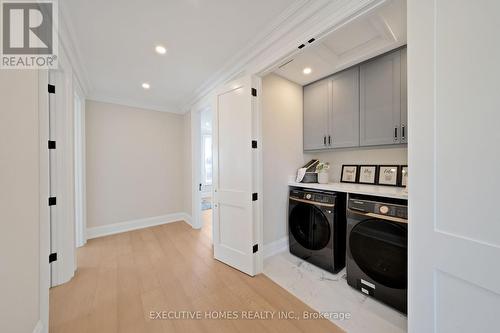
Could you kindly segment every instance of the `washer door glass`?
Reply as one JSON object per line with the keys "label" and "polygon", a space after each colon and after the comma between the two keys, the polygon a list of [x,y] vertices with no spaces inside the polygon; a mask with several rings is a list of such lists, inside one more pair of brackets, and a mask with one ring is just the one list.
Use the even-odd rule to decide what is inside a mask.
{"label": "washer door glass", "polygon": [[330,239],[331,231],[330,225],[327,218],[320,209],[315,206],[301,203],[292,208],[289,218],[289,228],[292,234],[298,243],[305,248],[311,250],[319,250],[327,246]]}
{"label": "washer door glass", "polygon": [[361,270],[375,281],[390,288],[403,289],[407,288],[407,229],[399,224],[377,219],[369,219],[361,222],[354,226],[349,236],[349,248],[353,258]]}

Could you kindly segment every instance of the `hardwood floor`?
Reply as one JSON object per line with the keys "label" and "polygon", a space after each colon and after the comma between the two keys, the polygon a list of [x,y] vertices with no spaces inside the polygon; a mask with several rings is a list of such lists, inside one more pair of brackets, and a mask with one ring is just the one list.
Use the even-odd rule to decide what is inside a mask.
{"label": "hardwood floor", "polygon": [[[205,319],[206,312],[237,311],[291,311],[300,316],[305,311],[314,311],[263,275],[250,277],[214,259],[212,255],[210,211],[204,213],[205,226],[200,230],[193,229],[183,221],[91,240],[83,247],[78,250],[78,269],[73,280],[50,290],[50,333],[81,333],[114,332],[118,333],[167,332],[343,332],[328,320],[278,319],[276,314],[274,320],[225,320]],[[203,319],[151,320],[150,311],[164,311],[163,316],[169,311],[199,311]]]}

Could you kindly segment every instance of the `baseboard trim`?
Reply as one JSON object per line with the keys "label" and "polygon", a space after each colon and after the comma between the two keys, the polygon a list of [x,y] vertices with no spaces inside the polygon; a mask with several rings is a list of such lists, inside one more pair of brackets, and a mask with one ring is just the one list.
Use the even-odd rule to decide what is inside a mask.
{"label": "baseboard trim", "polygon": [[281,252],[288,250],[288,236],[284,236],[286,237],[281,238],[266,245],[264,245],[263,256],[264,254],[264,259],[265,259]]}
{"label": "baseboard trim", "polygon": [[91,239],[106,236],[149,227],[170,223],[174,222],[183,221],[191,225],[191,217],[186,213],[174,213],[165,215],[140,219],[122,222],[106,225],[95,227],[87,228],[87,239]]}
{"label": "baseboard trim", "polygon": [[43,324],[41,320],[39,320],[35,326],[34,331],[33,329],[33,333],[41,333],[45,332],[43,330]]}

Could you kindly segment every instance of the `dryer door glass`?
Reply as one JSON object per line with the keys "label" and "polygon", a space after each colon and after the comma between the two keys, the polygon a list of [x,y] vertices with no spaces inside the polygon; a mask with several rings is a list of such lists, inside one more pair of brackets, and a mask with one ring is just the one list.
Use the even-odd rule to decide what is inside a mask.
{"label": "dryer door glass", "polygon": [[361,222],[355,225],[349,236],[349,248],[354,260],[363,272],[369,276],[375,281],[390,288],[403,289],[407,288],[407,228],[399,224],[377,219],[369,219]]}
{"label": "dryer door glass", "polygon": [[289,218],[289,227],[292,234],[298,243],[305,248],[311,250],[319,250],[325,247],[329,243],[331,232],[330,225],[327,218],[320,209],[315,206],[301,203],[292,208]]}

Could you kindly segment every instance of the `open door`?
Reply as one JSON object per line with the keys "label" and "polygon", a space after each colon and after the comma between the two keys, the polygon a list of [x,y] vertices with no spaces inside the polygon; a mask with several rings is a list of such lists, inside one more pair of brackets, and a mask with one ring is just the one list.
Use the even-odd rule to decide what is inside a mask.
{"label": "open door", "polygon": [[500,313],[500,218],[498,204],[500,157],[498,153],[500,113],[500,97],[498,90],[500,43],[499,38],[491,38],[488,32],[499,31],[500,2],[496,0],[473,1],[463,0],[410,0],[408,4],[408,38],[409,162],[409,318],[408,327],[410,333],[498,332]]}
{"label": "open door", "polygon": [[251,276],[256,275],[257,227],[258,216],[256,212],[258,193],[256,193],[256,172],[257,158],[256,149],[252,148],[252,140],[256,140],[257,119],[255,107],[256,103],[256,88],[257,79],[249,76],[229,83],[216,90],[213,117],[213,176],[214,196],[213,200],[214,257],[219,260]]}

